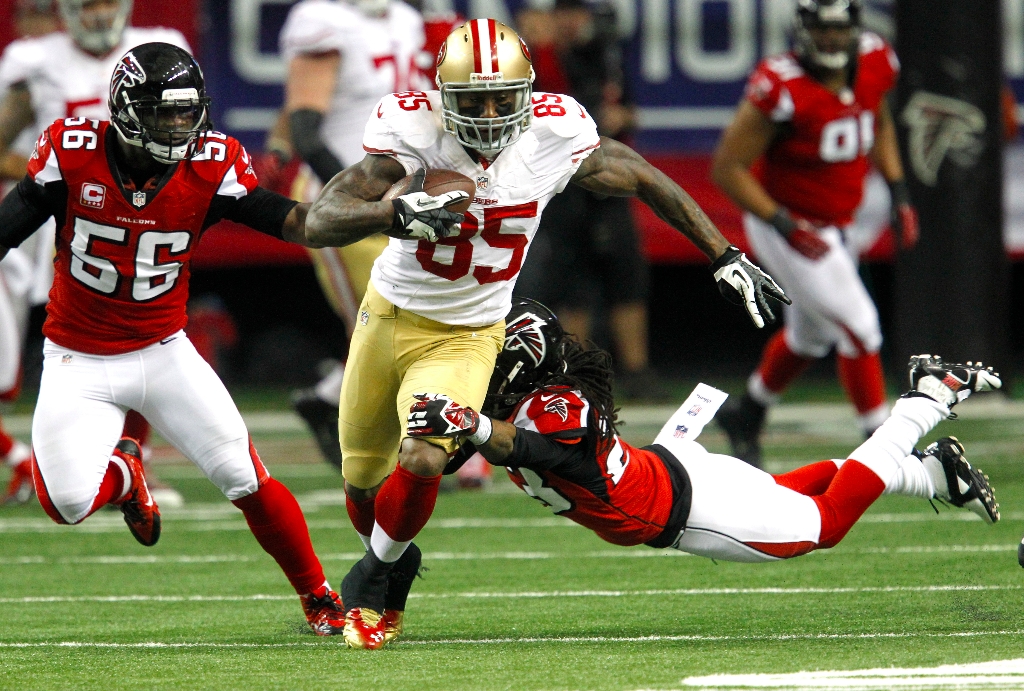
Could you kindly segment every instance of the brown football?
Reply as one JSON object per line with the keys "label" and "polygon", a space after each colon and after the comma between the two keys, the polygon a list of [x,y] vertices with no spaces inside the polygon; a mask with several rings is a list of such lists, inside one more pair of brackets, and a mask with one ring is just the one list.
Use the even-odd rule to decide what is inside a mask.
{"label": "brown football", "polygon": [[[453,191],[463,191],[470,195],[468,199],[450,205],[446,208],[453,212],[462,213],[467,211],[475,194],[476,186],[472,179],[455,171],[440,169],[428,169],[424,178],[423,191],[428,194],[434,196]],[[391,200],[408,192],[413,179],[412,174],[399,180],[389,189],[382,199]]]}

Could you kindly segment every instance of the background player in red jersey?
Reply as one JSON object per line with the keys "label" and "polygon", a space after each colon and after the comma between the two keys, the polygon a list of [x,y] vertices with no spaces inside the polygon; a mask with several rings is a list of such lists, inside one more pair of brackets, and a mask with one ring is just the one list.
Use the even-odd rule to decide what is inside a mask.
{"label": "background player in red jersey", "polygon": [[1000,387],[999,375],[978,365],[947,365],[935,356],[915,356],[910,363],[911,391],[897,402],[890,418],[845,460],[823,460],[775,477],[729,456],[709,453],[694,440],[716,409],[722,393],[702,384],[648,447],[634,448],[617,435],[609,355],[602,351],[585,351],[574,337],[564,335],[556,317],[540,303],[520,299],[507,317],[505,348],[499,356],[482,415],[437,394],[421,394],[408,419],[410,436],[441,435],[466,440],[446,473],[477,449],[489,462],[506,467],[514,483],[555,512],[595,531],[602,539],[615,544],[669,547],[711,558],[748,563],[794,557],[837,544],[869,506],[884,492],[941,500],[970,509],[989,523],[999,520],[998,506],[985,476],[964,459],[962,445],[952,437],[940,440],[921,453],[913,449],[918,440],[949,414],[949,408],[972,393]]}
{"label": "background player in red jersey", "polygon": [[861,0],[799,0],[793,52],[766,59],[751,76],[744,97],[714,156],[714,181],[745,211],[744,224],[753,250],[791,296],[794,304],[785,310],[785,326],[771,338],[740,402],[721,410],[717,419],[728,434],[736,455],[759,467],[761,458],[759,437],[767,409],[809,364],[836,348],[839,379],[857,410],[864,433],[868,435],[889,416],[880,353],[882,338],[877,310],[857,272],[857,260],[844,245],[843,234],[861,200],[866,173],[873,162],[889,184],[892,195],[892,226],[901,247],[910,248],[917,240],[917,218],[909,200],[892,116],[884,98],[896,81],[899,65],[893,50],[876,34],[860,31]]}
{"label": "background player in red jersey", "polygon": [[306,206],[258,187],[248,154],[236,140],[209,129],[208,100],[200,67],[185,50],[166,43],[147,43],[127,51],[114,71],[109,88],[111,123],[73,116],[53,123],[39,138],[25,177],[0,205],[0,259],[53,215],[58,225],[54,283],[45,324],[44,367],[32,428],[35,491],[48,515],[58,523],[77,524],[106,504],[119,506],[131,532],[142,545],[155,545],[160,535],[160,513],[148,490],[135,439],[120,438],[127,408],[137,410],[241,509],[257,541],[278,562],[301,598],[307,619],[318,635],[340,632],[344,617],[338,596],[330,589],[311,544],[305,520],[293,495],[269,475],[226,388],[184,334],[190,258],[204,230],[224,217],[282,239],[304,244]]}

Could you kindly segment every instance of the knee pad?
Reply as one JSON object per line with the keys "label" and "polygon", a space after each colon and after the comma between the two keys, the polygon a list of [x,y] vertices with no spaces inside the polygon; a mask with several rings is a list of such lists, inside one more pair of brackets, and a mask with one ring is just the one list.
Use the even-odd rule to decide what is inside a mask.
{"label": "knee pad", "polygon": [[846,358],[854,358],[879,352],[881,348],[883,339],[877,314],[875,311],[873,319],[864,319],[856,324],[841,324],[842,335],[837,344],[837,351]]}
{"label": "knee pad", "polygon": [[42,508],[53,521],[59,524],[76,524],[80,522],[90,514],[99,489],[98,485],[91,490],[76,490],[64,493],[56,497],[51,495],[40,472],[33,453],[32,459],[33,485]]}
{"label": "knee pad", "polygon": [[[234,501],[255,493],[270,479],[270,475],[260,458],[250,437],[247,441],[247,447],[243,446],[246,442],[237,439],[223,446],[220,455],[222,459],[215,459],[203,468],[209,478],[224,494],[229,500]],[[241,454],[241,449],[245,449]]]}

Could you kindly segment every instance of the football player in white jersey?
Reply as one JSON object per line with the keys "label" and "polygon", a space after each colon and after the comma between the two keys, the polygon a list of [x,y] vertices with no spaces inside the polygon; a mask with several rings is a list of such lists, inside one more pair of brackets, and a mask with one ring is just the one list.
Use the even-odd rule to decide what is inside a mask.
{"label": "football player in white jersey", "polygon": [[[58,10],[67,30],[13,41],[0,56],[0,92],[5,93],[0,106],[0,179],[16,181],[24,178],[28,157],[41,130],[59,118],[76,117],[109,120],[107,101],[110,76],[122,55],[135,46],[150,42],[165,42],[190,50],[185,38],[178,30],[163,28],[137,28],[127,26],[133,0],[57,0]],[[32,305],[46,302],[53,271],[54,224],[52,218],[26,243],[4,260],[0,274],[0,400],[16,396],[28,313]],[[31,496],[31,475],[26,447],[20,443],[6,443],[6,435],[0,429],[0,456],[13,470],[4,501],[23,502]],[[164,505],[179,505],[183,501],[177,490],[157,484],[153,491]],[[131,436],[146,436],[149,427],[140,416],[131,415]]]}
{"label": "football player in white jersey", "polygon": [[[431,58],[424,53],[424,22],[418,11],[398,0],[302,0],[292,8],[280,36],[281,52],[289,63],[285,108],[292,148],[306,164],[293,185],[292,196],[301,201],[312,201],[323,184],[347,166],[363,159],[362,136],[365,123],[380,99],[387,94],[428,88],[419,62]],[[309,249],[323,292],[351,335],[374,261],[386,244],[386,237],[378,235],[342,248]],[[344,368],[340,363],[314,387],[295,392],[292,404],[312,429],[325,458],[340,469],[341,461],[338,438],[338,405]]]}
{"label": "football player in white jersey", "polygon": [[[767,298],[789,302],[779,286],[726,240],[684,190],[625,145],[598,136],[595,121],[571,96],[532,92],[533,71],[528,47],[512,29],[492,19],[476,19],[455,28],[437,54],[437,91],[395,93],[382,99],[367,122],[364,138],[365,159],[336,176],[322,191],[307,220],[307,236],[319,245],[345,245],[379,232],[392,236],[388,246],[376,261],[353,337],[341,397],[340,432],[349,514],[368,551],[344,579],[342,597],[347,609],[345,639],[352,647],[377,648],[401,631],[402,615],[387,600],[388,575],[431,515],[443,469],[458,443],[446,438],[413,439],[405,433],[406,416],[418,392],[441,393],[464,407],[467,401],[482,403],[504,335],[504,315],[509,311],[514,283],[546,203],[570,182],[606,195],[637,196],[693,242],[712,262],[711,269],[724,295],[744,305],[758,328],[775,319]],[[379,201],[397,180],[427,168],[456,170],[476,182],[475,197],[464,216],[444,207],[467,198],[465,191],[429,196],[414,181],[407,193],[391,201]]]}

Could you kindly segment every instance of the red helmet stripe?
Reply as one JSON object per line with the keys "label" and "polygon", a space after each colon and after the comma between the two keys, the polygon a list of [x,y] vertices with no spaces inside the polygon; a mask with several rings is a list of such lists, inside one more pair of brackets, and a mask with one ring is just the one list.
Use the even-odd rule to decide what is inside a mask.
{"label": "red helmet stripe", "polygon": [[490,42],[491,58],[491,68],[493,74],[499,72],[498,54],[497,41],[496,22],[494,19],[487,19]]}
{"label": "red helmet stripe", "polygon": [[481,48],[482,44],[480,26],[482,20],[472,20],[471,22],[473,34],[474,52],[474,72],[478,73],[482,73],[483,69],[483,62],[481,52]]}

